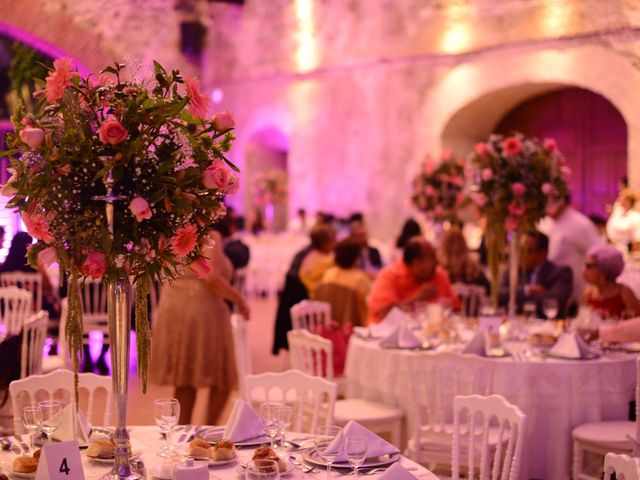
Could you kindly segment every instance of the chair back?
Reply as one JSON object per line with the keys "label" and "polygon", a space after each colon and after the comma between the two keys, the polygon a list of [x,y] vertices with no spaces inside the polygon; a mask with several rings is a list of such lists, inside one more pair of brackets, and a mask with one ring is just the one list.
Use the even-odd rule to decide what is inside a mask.
{"label": "chair back", "polygon": [[79,284],[80,293],[83,312],[83,327],[85,334],[83,340],[84,345],[89,343],[88,332],[95,331],[101,331],[103,334],[103,343],[108,344],[109,340],[107,298],[108,296],[107,285],[98,280],[94,280],[87,278]]}
{"label": "chair back", "polygon": [[333,349],[333,345],[331,341],[320,336],[303,329],[290,330],[287,334],[290,355],[289,356],[292,369],[299,370],[309,375],[322,377],[330,380],[334,380]]}
{"label": "chair back", "polygon": [[[58,399],[65,406],[69,404],[75,405],[74,373],[69,370],[57,370],[45,375],[35,375],[11,382],[9,388],[12,404],[15,432],[20,434],[26,433],[22,421],[22,407],[43,400]],[[112,380],[111,376],[102,376],[91,373],[79,373],[79,387],[81,399],[87,396],[86,416],[89,421],[96,425],[110,425],[113,407]],[[95,406],[97,394],[100,389],[105,391],[106,404],[99,408]],[[103,412],[102,418],[97,418],[98,422],[93,421],[94,409],[96,413]]]}
{"label": "chair back", "polygon": [[411,421],[418,444],[422,444],[422,437],[442,434],[451,437],[446,425],[451,425],[453,414],[452,410],[453,400],[456,396],[476,394],[486,395],[490,392],[493,374],[494,364],[491,360],[458,353],[444,352],[426,352],[409,357],[409,365],[412,381],[411,388],[412,400]]}
{"label": "chair back", "polygon": [[13,286],[8,287],[0,287],[0,311],[2,312],[0,316],[0,339],[14,335],[18,335],[22,329],[28,317],[32,312],[32,296],[29,291]]}
{"label": "chair back", "polygon": [[314,291],[313,298],[330,304],[331,319],[342,325],[349,323],[355,326],[364,326],[366,321],[367,311],[366,303],[364,297],[355,290],[342,285],[327,283],[327,284],[322,283]]}
{"label": "chair back", "polygon": [[625,454],[621,454],[607,453],[605,457],[604,466],[604,480],[612,480],[614,473],[616,480],[640,480],[640,459],[636,458],[632,458]]}
{"label": "chair back", "polygon": [[485,287],[479,285],[467,284],[458,282],[451,285],[454,291],[460,300],[461,310],[461,314],[466,317],[474,317],[478,316],[487,299]]}
{"label": "chair back", "polygon": [[[493,395],[486,397],[478,395],[456,396],[453,401],[454,417],[454,425],[452,451],[452,480],[460,479],[460,470],[462,451],[462,438],[466,437],[464,444],[467,455],[468,474],[466,478],[474,480],[476,472],[476,462],[479,455],[479,480],[517,480],[519,474],[526,417],[518,407],[511,404],[503,397],[499,395]],[[493,459],[489,459],[490,453],[489,435],[491,427],[497,422],[498,430]]]}
{"label": "chair back", "polygon": [[231,315],[231,320],[235,359],[240,395],[243,398],[245,389],[244,382],[246,377],[252,373],[252,369],[251,352],[249,347],[247,329],[245,319],[240,315],[235,313]]}
{"label": "chair back", "polygon": [[31,272],[13,271],[0,274],[0,287],[5,287],[14,286],[32,292],[33,300],[31,307],[33,312],[38,312],[42,309],[43,295],[43,288],[42,277],[39,272]]}
{"label": "chair back", "polygon": [[313,432],[321,425],[333,425],[334,419],[334,409],[337,396],[337,384],[319,377],[311,376],[297,370],[290,370],[285,372],[250,375],[246,378],[245,387],[245,400],[252,405],[251,398],[260,398],[266,401],[275,401],[284,402],[292,406],[292,423],[291,430],[298,432]]}
{"label": "chair back", "polygon": [[23,332],[21,354],[21,371],[20,378],[25,378],[28,376],[42,373],[43,352],[49,318],[48,312],[42,310],[28,318],[23,328]]}
{"label": "chair back", "polygon": [[290,311],[292,320],[293,329],[305,329],[315,333],[319,333],[325,325],[329,325],[331,318],[331,307],[329,303],[318,301],[304,300],[291,307]]}

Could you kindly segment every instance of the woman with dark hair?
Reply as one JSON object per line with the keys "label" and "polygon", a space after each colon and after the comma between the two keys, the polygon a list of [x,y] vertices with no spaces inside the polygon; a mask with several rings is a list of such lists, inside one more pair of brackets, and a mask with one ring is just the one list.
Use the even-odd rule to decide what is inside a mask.
{"label": "woman with dark hair", "polygon": [[4,263],[0,268],[0,273],[5,272],[21,271],[24,272],[36,272],[36,269],[29,265],[26,258],[28,246],[33,242],[32,237],[25,232],[17,232],[12,240],[8,254]]}
{"label": "woman with dark hair", "polygon": [[402,251],[407,244],[409,240],[413,237],[422,235],[421,227],[414,219],[410,218],[411,219],[406,220],[403,226],[400,234],[396,241],[396,248]]}

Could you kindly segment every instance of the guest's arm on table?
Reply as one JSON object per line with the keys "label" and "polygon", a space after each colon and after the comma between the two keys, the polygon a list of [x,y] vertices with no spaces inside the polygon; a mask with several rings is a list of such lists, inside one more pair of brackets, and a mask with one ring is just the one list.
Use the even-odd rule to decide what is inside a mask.
{"label": "guest's arm on table", "polygon": [[432,283],[428,283],[423,285],[411,296],[401,301],[396,288],[393,277],[385,275],[384,271],[377,278],[372,287],[369,297],[369,308],[370,314],[374,315],[378,321],[382,320],[391,309],[395,307],[405,309],[412,303],[416,301],[425,301],[434,298],[437,294],[437,287]]}
{"label": "guest's arm on table", "polygon": [[640,341],[640,316],[633,319],[619,322],[614,325],[601,326],[598,331],[600,340],[604,342],[608,342],[612,343],[617,342],[631,342]]}

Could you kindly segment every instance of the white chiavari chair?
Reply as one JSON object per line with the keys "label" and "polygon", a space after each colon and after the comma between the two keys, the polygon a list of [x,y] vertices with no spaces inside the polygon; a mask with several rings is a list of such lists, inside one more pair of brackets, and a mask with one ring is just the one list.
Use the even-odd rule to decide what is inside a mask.
{"label": "white chiavari chair", "polygon": [[240,315],[235,313],[231,315],[231,320],[235,360],[239,386],[239,392],[241,397],[245,398],[245,387],[244,380],[248,375],[252,374],[252,365],[251,352],[249,344],[246,324],[246,320]]}
{"label": "white chiavari chair", "polygon": [[636,455],[640,454],[638,447],[640,440],[640,424],[638,420],[640,413],[640,356],[636,361],[636,389],[635,393],[636,407],[636,422],[623,420],[615,421],[592,422],[580,425],[574,428],[572,432],[573,446],[573,480],[596,480],[601,477],[592,475],[584,470],[584,453],[589,452],[604,455],[610,452],[615,453],[630,453]]}
{"label": "white chiavari chair", "polygon": [[0,340],[7,337],[19,334],[23,327],[26,320],[32,312],[32,293],[14,286],[0,288],[0,308],[2,313],[0,317]]}
{"label": "white chiavari chair", "polygon": [[331,320],[331,308],[329,303],[309,300],[304,300],[291,307],[290,311],[292,320],[293,329],[306,329],[313,333],[320,333],[323,327],[329,324]]}
{"label": "white chiavari chair", "polygon": [[42,371],[44,373],[48,373],[58,369],[72,369],[72,362],[66,341],[66,337],[65,333],[68,309],[68,302],[67,298],[61,299],[61,307],[59,327],[57,342],[57,353],[54,355],[49,354],[43,358]]}
{"label": "white chiavari chair", "polygon": [[[26,433],[22,421],[22,407],[28,404],[32,404],[45,399],[56,399],[61,401],[63,405],[75,404],[74,373],[69,370],[58,370],[44,375],[35,375],[19,380],[10,383],[9,388],[13,411],[15,432],[19,434]],[[89,421],[96,425],[110,425],[113,408],[112,379],[110,376],[102,376],[91,373],[79,373],[79,385],[81,404],[87,396],[86,416]],[[97,396],[99,391],[104,391],[105,397],[103,408],[98,409],[96,405]],[[96,421],[94,421],[94,409],[96,414]]]}
{"label": "white chiavari chair", "polygon": [[287,403],[292,406],[292,430],[298,432],[314,432],[319,425],[334,425],[334,409],[337,396],[337,384],[319,377],[314,377],[296,370],[290,370],[282,373],[268,373],[247,376],[245,380],[245,401],[255,407],[255,398],[262,398],[266,401],[275,401]]}
{"label": "white chiavari chair", "polygon": [[47,329],[49,318],[48,312],[42,310],[27,319],[22,330],[23,334],[21,352],[21,371],[20,378],[25,378],[28,376],[42,373],[44,344],[47,333]]}
{"label": "white chiavari chair", "polygon": [[614,473],[616,480],[640,480],[640,459],[636,458],[632,458],[624,454],[607,453],[605,457],[604,466],[604,480],[612,480]]}
{"label": "white chiavari chair", "polygon": [[43,288],[42,277],[39,272],[31,272],[13,271],[0,274],[0,287],[6,287],[13,286],[32,292],[33,300],[31,307],[33,312],[38,312],[42,309],[43,295]]}
{"label": "white chiavari chair", "polygon": [[460,300],[461,310],[461,314],[466,317],[477,317],[487,300],[487,297],[485,287],[478,285],[459,283],[460,282],[452,284],[452,288]]}
{"label": "white chiavari chair", "polygon": [[89,338],[88,333],[92,331],[98,331],[102,332],[103,338],[103,344],[109,344],[108,314],[107,305],[107,285],[98,280],[87,279],[79,284],[80,293],[83,311],[83,327],[85,334],[83,340],[83,344],[89,344]]}
{"label": "white chiavari chair", "polygon": [[[454,429],[452,451],[452,480],[459,480],[461,466],[466,465],[468,472],[467,479],[473,480],[479,467],[479,480],[517,480],[519,474],[526,417],[517,406],[512,405],[499,395],[484,397],[477,395],[457,396],[453,400],[454,416]],[[497,423],[497,435],[492,435],[492,422]],[[467,463],[463,463],[461,459],[466,454]]]}

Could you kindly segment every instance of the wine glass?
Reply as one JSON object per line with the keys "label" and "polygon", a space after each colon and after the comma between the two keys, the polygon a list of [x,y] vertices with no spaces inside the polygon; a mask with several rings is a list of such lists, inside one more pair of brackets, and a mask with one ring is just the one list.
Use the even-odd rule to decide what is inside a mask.
{"label": "wine glass", "polygon": [[282,419],[282,414],[283,404],[278,402],[265,402],[260,404],[259,411],[262,418],[265,429],[268,435],[271,439],[271,445],[273,449],[275,446],[275,438],[280,434],[280,426]]}
{"label": "wine glass", "polygon": [[171,442],[171,434],[173,427],[177,424],[180,413],[180,405],[178,400],[174,398],[161,398],[154,401],[154,418],[156,423],[165,436],[166,443],[158,454],[161,457],[170,457],[173,453]]}
{"label": "wine glass", "polygon": [[280,475],[277,461],[265,459],[258,459],[248,462],[245,471],[245,480],[280,480]]}
{"label": "wine glass", "polygon": [[557,317],[559,309],[558,302],[557,298],[544,298],[543,301],[543,311],[548,320],[553,320]]}
{"label": "wine glass", "polygon": [[283,405],[281,412],[281,418],[279,424],[280,429],[279,433],[280,433],[281,444],[283,451],[286,447],[286,431],[291,427],[292,417],[292,406]]}
{"label": "wine glass", "polygon": [[358,478],[358,468],[363,464],[367,454],[368,444],[366,437],[362,436],[348,436],[345,440],[345,452],[348,460],[354,469],[354,478]]}
{"label": "wine glass", "polygon": [[335,426],[324,426],[316,429],[314,436],[314,445],[319,455],[327,464],[327,480],[330,480],[331,476],[331,466],[341,451],[343,441],[342,428]]}
{"label": "wine glass", "polygon": [[38,402],[37,406],[40,410],[42,419],[41,428],[47,436],[47,440],[50,444],[52,441],[52,434],[60,425],[62,421],[62,406],[59,401],[51,400],[47,400]]}
{"label": "wine glass", "polygon": [[23,407],[23,424],[25,428],[29,434],[30,442],[30,449],[32,453],[34,450],[35,435],[37,431],[41,426],[43,422],[42,412],[38,405],[33,404]]}

